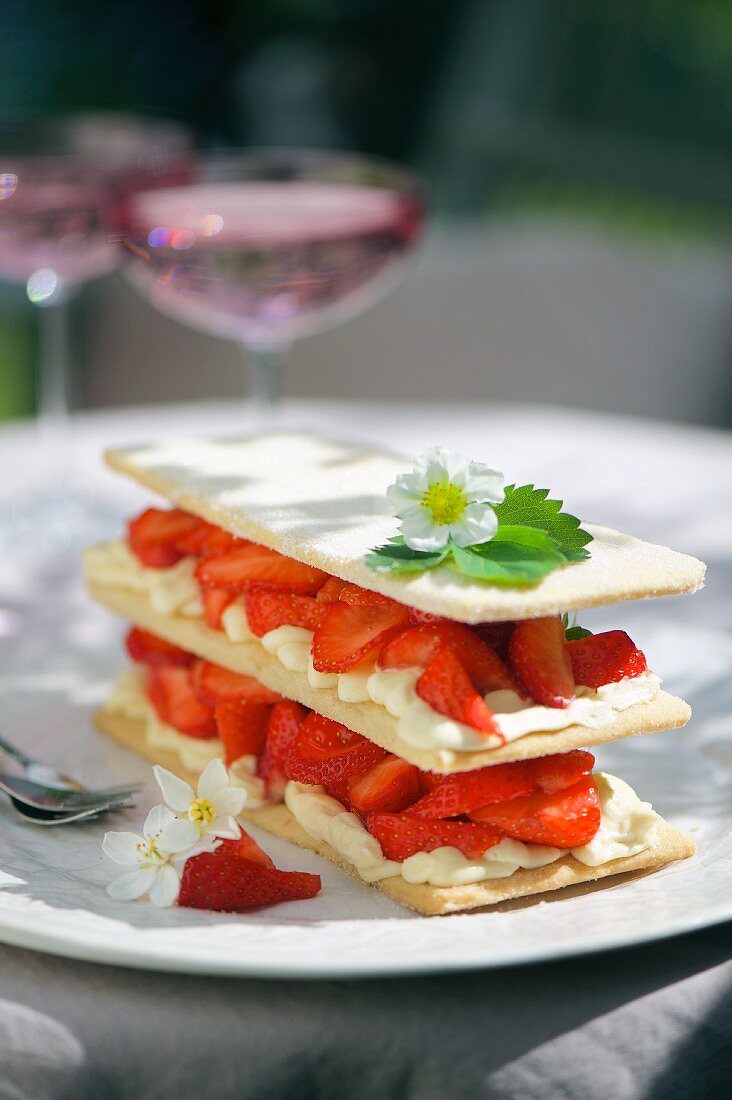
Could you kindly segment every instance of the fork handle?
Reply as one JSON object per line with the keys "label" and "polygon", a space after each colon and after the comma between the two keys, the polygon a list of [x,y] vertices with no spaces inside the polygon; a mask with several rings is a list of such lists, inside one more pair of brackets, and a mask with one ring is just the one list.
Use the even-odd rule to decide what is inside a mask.
{"label": "fork handle", "polygon": [[24,767],[32,765],[35,761],[22,752],[22,751],[0,737],[0,751],[4,752],[19,763]]}

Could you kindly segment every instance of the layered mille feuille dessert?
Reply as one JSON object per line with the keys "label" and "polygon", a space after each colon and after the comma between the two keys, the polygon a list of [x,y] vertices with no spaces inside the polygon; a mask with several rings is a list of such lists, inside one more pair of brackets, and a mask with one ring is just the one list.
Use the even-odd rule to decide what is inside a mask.
{"label": "layered mille feuille dessert", "polygon": [[691,717],[687,703],[663,690],[652,662],[620,627],[594,635],[575,622],[581,609],[636,599],[691,592],[703,586],[704,564],[690,557],[572,517],[545,489],[505,484],[498,471],[438,447],[425,452],[413,465],[390,454],[312,436],[281,433],[232,441],[178,440],[106,453],[106,463],[167,500],[131,519],[123,537],[85,552],[85,576],[92,598],[132,624],[125,644],[132,663],[95,719],[100,731],[192,783],[211,760],[221,756],[247,796],[243,819],[322,856],[404,904],[425,914],[456,912],[637,870],[650,870],[694,854],[693,841],[665,821],[621,779],[594,769],[593,745],[680,727]]}

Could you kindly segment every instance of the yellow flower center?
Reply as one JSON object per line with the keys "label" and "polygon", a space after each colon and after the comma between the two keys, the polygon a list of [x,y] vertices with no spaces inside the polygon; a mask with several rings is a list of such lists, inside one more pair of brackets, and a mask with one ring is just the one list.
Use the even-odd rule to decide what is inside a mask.
{"label": "yellow flower center", "polygon": [[160,864],[167,861],[167,856],[161,853],[154,837],[148,837],[145,841],[139,842],[136,847],[144,862],[155,864]]}
{"label": "yellow flower center", "polygon": [[198,825],[210,824],[217,818],[217,811],[215,807],[209,800],[200,798],[191,803],[189,809],[189,816],[192,821]]}
{"label": "yellow flower center", "polygon": [[469,501],[465,493],[461,487],[451,482],[433,482],[424,494],[421,503],[424,508],[429,511],[435,524],[441,526],[454,524],[460,519]]}

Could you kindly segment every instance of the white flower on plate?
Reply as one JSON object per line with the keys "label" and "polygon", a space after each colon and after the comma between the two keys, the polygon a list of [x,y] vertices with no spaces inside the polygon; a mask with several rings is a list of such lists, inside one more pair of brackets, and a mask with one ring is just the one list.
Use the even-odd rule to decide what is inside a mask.
{"label": "white flower on plate", "polygon": [[400,530],[407,546],[418,551],[439,551],[450,541],[461,547],[487,542],[493,538],[499,523],[492,506],[504,500],[503,475],[489,466],[471,461],[461,454],[437,446],[424,451],[415,462],[412,473],[399,475],[396,480],[387,490],[387,498],[402,522]]}
{"label": "white flower on plate", "polygon": [[184,819],[196,826],[197,836],[227,839],[239,839],[240,831],[236,818],[243,808],[247,797],[245,789],[231,786],[229,774],[221,759],[213,759],[199,776],[196,793],[189,784],[159,765],[153,766],[153,772],[166,802],[176,813],[185,815]]}
{"label": "white flower on plate", "polygon": [[178,818],[166,807],[158,805],[151,809],[143,826],[142,836],[129,832],[109,832],[105,834],[102,846],[104,853],[115,863],[132,868],[108,885],[107,892],[116,900],[131,900],[147,893],[152,904],[158,907],[168,907],[176,901],[179,893],[181,868],[185,860],[204,851],[212,851],[217,844],[208,836],[202,841],[200,832],[192,821]]}

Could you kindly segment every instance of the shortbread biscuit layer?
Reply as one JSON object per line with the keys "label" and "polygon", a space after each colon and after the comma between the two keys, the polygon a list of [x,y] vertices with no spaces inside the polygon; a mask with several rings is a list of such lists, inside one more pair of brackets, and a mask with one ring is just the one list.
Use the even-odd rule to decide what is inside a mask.
{"label": "shortbread biscuit layer", "polygon": [[[613,860],[599,867],[588,867],[569,855],[547,866],[530,870],[520,869],[508,878],[452,887],[440,887],[409,883],[400,877],[385,879],[373,884],[366,883],[351,864],[325,842],[310,837],[282,804],[242,813],[242,817],[275,836],[323,856],[366,886],[373,885],[405,906],[427,915],[440,915],[493,905],[513,899],[555,891],[567,887],[633,871],[650,871],[670,862],[690,857],[695,851],[695,844],[686,834],[664,822],[661,826],[656,845],[636,855]],[[177,753],[171,750],[151,749],[146,745],[143,722],[101,709],[95,716],[95,724],[100,731],[152,762],[161,764],[195,786],[198,776],[182,768]]]}
{"label": "shortbread biscuit layer", "polygon": [[[275,433],[238,440],[169,440],[153,445],[106,452],[106,463],[182,507],[230,531],[418,609],[469,623],[530,618],[627,600],[692,592],[703,586],[705,565],[696,559],[604,527],[582,524],[594,536],[588,560],[559,568],[528,589],[502,588],[473,582],[444,566],[408,578],[375,573],[364,564],[364,555],[397,533],[398,527],[384,493],[396,476],[409,470],[409,460],[367,448],[308,435]],[[560,496],[561,486],[552,487]]]}
{"label": "shortbread biscuit layer", "polygon": [[663,691],[651,702],[638,704],[616,714],[613,722],[597,728],[574,725],[559,731],[529,734],[501,747],[471,752],[456,752],[444,749],[424,750],[409,745],[397,734],[397,720],[384,708],[371,702],[352,703],[342,702],[333,688],[315,689],[308,683],[307,674],[288,670],[258,642],[231,643],[223,632],[209,627],[202,618],[160,615],[152,609],[147,595],[89,582],[89,590],[94,599],[119,615],[189,651],[239,673],[255,677],[267,687],[364,735],[387,751],[395,754],[423,769],[446,774],[474,769],[498,763],[527,759],[613,741],[635,735],[668,730],[686,725],[691,713],[690,707],[682,700]]}

